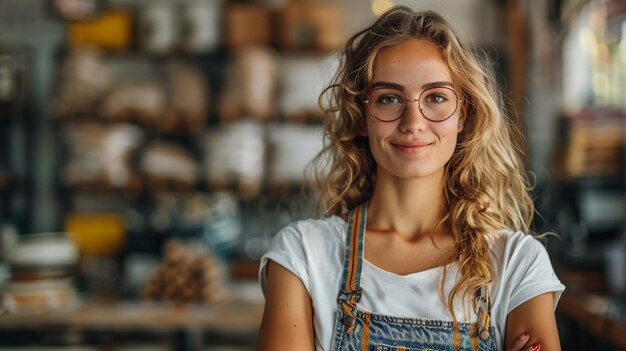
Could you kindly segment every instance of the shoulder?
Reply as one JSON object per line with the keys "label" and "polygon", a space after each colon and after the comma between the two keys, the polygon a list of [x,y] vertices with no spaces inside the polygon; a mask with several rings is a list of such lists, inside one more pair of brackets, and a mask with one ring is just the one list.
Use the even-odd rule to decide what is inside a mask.
{"label": "shoulder", "polygon": [[561,283],[555,273],[548,253],[542,241],[532,235],[521,232],[507,231],[503,230],[488,236],[488,241],[491,249],[494,278],[491,290],[492,304],[493,308],[492,313],[500,334],[503,338],[509,313],[525,302],[545,293],[552,293],[554,308],[558,302],[562,292],[565,288]]}
{"label": "shoulder", "polygon": [[506,308],[507,313],[514,308],[533,297],[546,292],[556,292],[555,299],[555,305],[564,287],[560,282],[553,269],[551,260],[543,243],[534,236],[520,232],[501,231],[489,237],[492,254],[495,277],[494,288],[500,293]]}
{"label": "shoulder", "polygon": [[518,231],[503,230],[490,234],[487,238],[492,254],[497,261],[509,261],[521,257],[519,256],[530,257],[540,255],[547,253],[543,243],[533,235]]}
{"label": "shoulder", "polygon": [[273,237],[270,249],[261,257],[259,276],[262,287],[266,282],[266,267],[269,260],[276,262],[300,278],[310,292],[311,280],[315,280],[320,270],[324,270],[324,265],[333,265],[340,264],[342,255],[345,245],[345,222],[339,217],[333,216],[320,219],[310,219],[295,221],[283,228]]}
{"label": "shoulder", "polygon": [[272,247],[281,242],[287,242],[298,243],[303,246],[307,247],[312,246],[323,246],[334,245],[338,243],[343,243],[345,236],[345,222],[340,217],[334,216],[317,219],[306,219],[293,222],[278,232],[273,239]]}

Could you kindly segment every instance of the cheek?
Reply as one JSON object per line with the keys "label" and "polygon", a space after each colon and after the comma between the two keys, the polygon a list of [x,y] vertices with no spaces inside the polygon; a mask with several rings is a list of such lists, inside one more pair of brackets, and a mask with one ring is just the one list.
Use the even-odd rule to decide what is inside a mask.
{"label": "cheek", "polygon": [[452,129],[454,130],[448,130],[443,137],[444,138],[448,141],[446,142],[455,143],[458,137],[458,132],[456,128]]}
{"label": "cheek", "polygon": [[449,120],[442,123],[446,123],[436,127],[440,127],[435,131],[439,136],[442,141],[449,142],[451,143],[456,142],[458,135],[458,120]]}
{"label": "cheek", "polygon": [[375,140],[380,140],[385,138],[389,135],[394,132],[394,124],[392,123],[381,122],[376,120],[373,118],[368,118],[365,130],[364,130],[362,135],[368,137],[371,143],[377,141]]}
{"label": "cheek", "polygon": [[388,132],[384,129],[388,126],[383,125],[379,125],[376,123],[368,123],[368,128],[366,136],[365,136],[368,140],[370,152],[376,161],[380,161],[383,151],[383,145],[386,139]]}
{"label": "cheek", "polygon": [[456,147],[458,139],[458,133],[456,128],[456,124],[455,124],[445,129],[445,131],[442,130],[439,136],[441,142],[442,150],[445,154],[445,157],[451,157]]}

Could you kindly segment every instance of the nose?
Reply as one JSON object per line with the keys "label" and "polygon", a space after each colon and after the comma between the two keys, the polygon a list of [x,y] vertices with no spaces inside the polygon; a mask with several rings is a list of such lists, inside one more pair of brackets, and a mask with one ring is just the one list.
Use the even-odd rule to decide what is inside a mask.
{"label": "nose", "polygon": [[401,119],[399,126],[402,131],[408,133],[414,133],[423,131],[426,127],[427,121],[424,116],[420,110],[418,99],[407,100],[407,106],[404,114]]}

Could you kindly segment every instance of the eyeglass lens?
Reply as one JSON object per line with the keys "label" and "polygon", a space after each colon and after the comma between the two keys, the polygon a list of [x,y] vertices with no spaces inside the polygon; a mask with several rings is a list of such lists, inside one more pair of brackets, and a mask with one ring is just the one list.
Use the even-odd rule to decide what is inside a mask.
{"label": "eyeglass lens", "polygon": [[[435,87],[424,90],[419,97],[419,105],[424,116],[428,119],[434,121],[442,121],[450,117],[456,111],[458,102],[456,93],[452,89],[445,87]],[[407,106],[407,98],[405,93],[401,90],[390,88],[381,88],[370,91],[368,99],[368,107],[372,115],[377,118],[384,121],[392,121],[402,116],[406,110]]]}

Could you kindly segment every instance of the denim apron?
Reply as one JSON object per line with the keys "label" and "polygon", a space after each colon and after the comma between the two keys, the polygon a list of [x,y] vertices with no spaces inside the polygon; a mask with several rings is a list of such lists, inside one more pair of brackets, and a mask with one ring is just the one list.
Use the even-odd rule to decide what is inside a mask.
{"label": "denim apron", "polygon": [[358,351],[440,350],[461,351],[469,350],[490,351],[496,350],[495,329],[490,324],[490,303],[487,289],[483,288],[477,292],[475,310],[478,316],[477,322],[458,322],[429,319],[396,317],[367,312],[358,309],[357,305],[363,293],[360,284],[360,278],[363,259],[363,242],[365,231],[367,211],[367,202],[351,210],[348,221],[348,228],[342,280],[337,299],[338,303],[331,351],[343,350]]}

